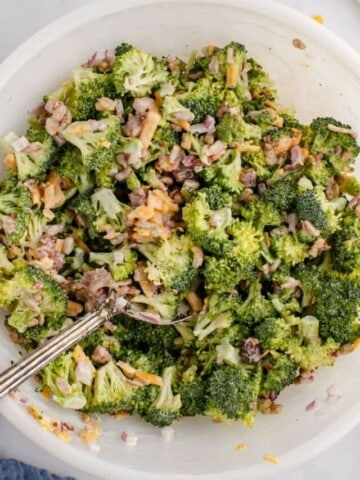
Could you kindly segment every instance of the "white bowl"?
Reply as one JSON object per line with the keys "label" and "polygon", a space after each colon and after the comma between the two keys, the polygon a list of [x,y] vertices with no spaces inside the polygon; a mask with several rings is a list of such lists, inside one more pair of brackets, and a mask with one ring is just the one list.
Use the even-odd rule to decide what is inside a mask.
{"label": "white bowl", "polygon": [[[360,130],[360,58],[354,51],[322,26],[285,7],[260,0],[220,0],[168,2],[155,4],[145,0],[105,0],[74,12],[53,23],[18,48],[0,67],[0,135],[11,129],[21,131],[25,126],[26,111],[37,105],[43,94],[67,78],[72,69],[84,61],[94,51],[112,47],[125,40],[156,54],[174,53],[183,56],[207,43],[222,45],[231,40],[243,41],[252,56],[259,60],[274,78],[283,105],[294,106],[301,120],[306,121],[317,115],[335,116]],[[346,357],[339,358],[335,367],[319,370],[313,383],[289,388],[279,397],[285,408],[280,416],[258,416],[254,429],[246,429],[239,423],[232,426],[213,424],[208,418],[188,419],[174,426],[175,436],[171,444],[162,441],[158,430],[133,417],[120,421],[104,419],[99,454],[92,453],[75,437],[72,443],[66,444],[51,434],[41,429],[19,404],[9,397],[0,402],[0,412],[24,434],[41,447],[77,468],[106,479],[169,480],[261,479],[284,468],[295,466],[315,455],[336,441],[360,421],[360,386],[355,373],[360,371],[360,351]],[[22,388],[30,402],[51,416],[79,426],[78,415],[61,409],[34,392],[35,382],[29,381]],[[19,354],[3,330],[1,334],[0,353],[0,370]],[[120,440],[120,431],[131,429],[140,437],[135,449],[127,446]],[[342,396],[338,402],[324,402],[326,391],[331,384]],[[265,453],[278,456],[282,462],[275,466],[261,460]],[[293,37],[301,38],[306,45],[306,50],[295,49],[292,44]],[[316,398],[318,407],[314,411],[306,412],[305,407]],[[246,452],[238,453],[234,447],[240,442],[248,445]]]}

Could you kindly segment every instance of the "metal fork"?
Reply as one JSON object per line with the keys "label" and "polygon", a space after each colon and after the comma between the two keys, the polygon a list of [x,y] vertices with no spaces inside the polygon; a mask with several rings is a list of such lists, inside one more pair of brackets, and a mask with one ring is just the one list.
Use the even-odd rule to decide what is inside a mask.
{"label": "metal fork", "polygon": [[121,297],[121,301],[110,298],[105,301],[99,308],[88,314],[52,338],[22,359],[12,365],[0,374],[0,399],[31,376],[40,370],[52,360],[56,358],[76,344],[82,339],[97,329],[104,323],[110,320],[116,315],[122,314],[138,321],[150,323],[155,323],[166,326],[185,321],[194,317],[192,315],[172,321],[167,321],[159,319],[158,323],[153,320],[144,312],[138,312],[132,311],[127,302]]}

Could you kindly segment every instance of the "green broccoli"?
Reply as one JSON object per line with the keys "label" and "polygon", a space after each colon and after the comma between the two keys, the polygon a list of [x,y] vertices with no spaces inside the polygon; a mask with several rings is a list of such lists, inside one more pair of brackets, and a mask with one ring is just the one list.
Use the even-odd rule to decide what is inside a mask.
{"label": "green broccoli", "polygon": [[216,127],[216,133],[218,140],[219,140],[225,143],[229,146],[231,146],[236,142],[241,143],[245,141],[245,140],[254,139],[258,140],[261,139],[261,130],[258,126],[246,123],[240,115],[233,115],[226,113],[222,116]]}
{"label": "green broccoli", "polygon": [[112,80],[118,93],[121,94],[129,93],[134,97],[143,97],[151,93],[154,89],[167,82],[169,75],[164,61],[134,47],[128,47],[125,50],[119,51],[115,63],[113,67]]}
{"label": "green broccoli", "polygon": [[223,255],[231,250],[231,244],[225,229],[231,224],[231,210],[228,206],[218,210],[211,210],[206,192],[199,190],[192,201],[186,204],[182,211],[182,216],[187,225],[187,229],[190,236],[194,243],[200,246],[209,252],[219,255]]}
{"label": "green broccoli", "polygon": [[360,269],[360,217],[352,210],[347,209],[344,214],[340,222],[339,228],[333,237],[334,257],[337,268],[341,271],[350,273]]}
{"label": "green broccoli", "polygon": [[214,186],[218,186],[223,190],[232,193],[240,193],[244,187],[239,178],[242,169],[240,153],[235,150],[229,150],[221,159],[201,171],[199,175],[202,180],[208,185]]}
{"label": "green broccoli", "polygon": [[191,123],[194,119],[194,115],[189,109],[182,105],[176,97],[170,96],[166,96],[163,101],[161,108],[161,114],[163,119],[176,124],[179,120],[178,116],[180,113],[183,117],[185,114]]}
{"label": "green broccoli", "polygon": [[[174,131],[168,124],[164,122],[158,126],[152,139],[150,149],[150,159],[157,160],[161,154],[169,154],[174,145],[179,145],[180,141],[180,137],[179,133]],[[143,145],[141,143],[141,150],[143,149]],[[143,165],[143,162],[140,163]]]}
{"label": "green broccoli", "polygon": [[324,340],[331,338],[342,344],[346,343],[350,343],[360,336],[359,309],[360,284],[357,278],[352,279],[348,275],[328,272],[324,274],[321,279],[320,287],[316,293],[316,301],[314,311],[314,315],[319,321],[319,327],[320,335]]}
{"label": "green broccoli", "polygon": [[297,363],[287,355],[283,354],[266,360],[264,367],[264,375],[261,386],[261,395],[265,396],[273,392],[279,393],[286,387],[292,384],[296,376],[298,369]]}
{"label": "green broccoli", "polygon": [[250,284],[247,296],[244,302],[237,302],[236,314],[239,321],[251,325],[262,321],[263,320],[274,316],[276,312],[271,301],[265,298],[262,293],[262,284],[257,280]]}
{"label": "green broccoli", "polygon": [[29,190],[21,183],[17,181],[16,177],[9,177],[0,183],[0,213],[5,215],[17,213],[31,207],[32,205],[31,194]]}
{"label": "green broccoli", "polygon": [[110,252],[90,252],[89,257],[89,262],[104,265],[104,264],[108,265],[113,278],[116,282],[120,281],[125,280],[131,275],[132,275],[135,269],[138,256],[137,255],[136,251],[130,249],[124,246],[118,249],[114,250]]}
{"label": "green broccoli", "polygon": [[182,407],[181,399],[179,394],[174,395],[172,388],[172,384],[174,383],[176,372],[176,367],[174,366],[164,368],[162,376],[163,385],[160,388],[159,395],[153,404],[149,405],[147,411],[141,416],[148,422],[158,427],[162,427],[170,425],[181,416],[181,405]]}
{"label": "green broccoli", "polygon": [[282,217],[278,211],[273,205],[262,200],[255,200],[247,203],[241,210],[241,214],[247,221],[252,223],[255,228],[261,231],[263,231],[265,227],[270,226],[275,227],[281,225],[283,221]]}
{"label": "green broccoli", "polygon": [[271,242],[271,250],[275,253],[276,257],[282,260],[285,264],[294,266],[299,263],[303,262],[310,254],[310,250],[308,245],[300,242],[298,237],[296,234],[288,233],[284,230],[276,233],[272,233]]}
{"label": "green broccoli", "polygon": [[217,111],[221,102],[221,97],[219,92],[213,91],[211,82],[206,78],[201,78],[194,82],[188,82],[187,85],[188,90],[185,92],[177,95],[177,99],[181,104],[192,112],[194,116],[194,123],[199,123],[203,121],[206,116],[210,116],[215,117]]}
{"label": "green broccoli", "polygon": [[134,296],[132,299],[132,303],[147,305],[150,309],[158,314],[164,320],[170,321],[176,317],[179,306],[180,301],[178,296],[173,293],[169,292],[164,292],[155,295],[151,297],[147,297],[144,295],[139,294]]}
{"label": "green broccoli", "polygon": [[176,383],[174,387],[175,393],[180,395],[181,401],[181,411],[180,409],[181,416],[185,417],[190,416],[203,415],[205,408],[206,381],[200,377],[194,378],[190,381],[184,380],[184,376],[181,382]]}
{"label": "green broccoli", "polygon": [[66,316],[67,302],[67,297],[65,292],[59,285],[59,284],[41,271],[33,267],[28,266],[24,269],[16,272],[11,279],[2,281],[0,287],[0,306],[8,306],[11,312],[6,321],[9,325],[20,333],[24,333],[28,329],[34,325],[40,325],[49,330],[60,321],[63,322]]}
{"label": "green broccoli", "polygon": [[276,92],[272,89],[273,83],[269,76],[264,70],[253,58],[249,58],[247,62],[250,66],[250,68],[247,73],[248,79],[248,85],[251,92],[257,92],[258,94],[265,95],[267,99],[272,99]]}
{"label": "green broccoli", "polygon": [[2,275],[2,273],[9,274],[13,271],[15,267],[14,266],[8,258],[6,247],[4,245],[0,244],[0,271]]}
{"label": "green broccoli", "polygon": [[224,336],[221,341],[216,347],[217,357],[215,362],[219,365],[226,364],[232,366],[238,366],[240,363],[240,357],[239,348],[235,348],[231,343],[229,337]]}
{"label": "green broccoli", "polygon": [[65,408],[79,410],[85,407],[87,400],[83,390],[84,385],[80,381],[76,380],[76,373],[75,375],[76,364],[72,352],[65,353],[51,362],[41,370],[42,383],[42,387],[48,387],[51,391],[53,400]]}
{"label": "green broccoli", "polygon": [[130,208],[129,206],[120,202],[117,198],[112,190],[107,188],[100,188],[91,195],[92,206],[95,212],[95,219],[93,222],[94,229],[98,232],[104,231],[104,226],[109,225],[117,232],[122,232],[125,230],[124,215]]}
{"label": "green broccoli", "polygon": [[88,170],[86,166],[83,164],[81,154],[77,148],[67,145],[65,149],[59,152],[59,159],[56,167],[56,171],[62,179],[69,179],[80,193],[86,192],[92,190],[94,186],[94,180],[92,172]]}
{"label": "green broccoli", "polygon": [[72,144],[80,150],[84,166],[89,169],[100,173],[104,171],[108,171],[114,164],[114,160],[117,144],[120,138],[120,121],[118,116],[110,116],[100,121],[91,120],[74,122],[67,127],[62,131],[62,135],[66,141]]}
{"label": "green broccoli", "polygon": [[285,177],[271,184],[270,184],[268,189],[265,193],[262,198],[266,203],[270,203],[275,208],[282,211],[290,211],[294,206],[297,196],[297,191],[298,187],[297,183],[294,179]]}
{"label": "green broccoli", "polygon": [[282,345],[284,344],[284,340],[288,339],[292,333],[291,329],[291,325],[281,318],[270,317],[265,319],[256,326],[254,330],[255,337],[258,338],[263,349],[264,350],[282,350]]}
{"label": "green broccoli", "polygon": [[[323,154],[325,162],[334,173],[337,174],[352,170],[352,166],[356,158],[360,151],[360,148],[351,132],[351,127],[339,121],[329,117],[319,118],[313,120],[307,130],[305,137],[305,143],[312,154]],[[341,129],[349,130],[349,133],[343,133]]]}
{"label": "green broccoli", "polygon": [[307,345],[302,345],[301,340],[297,337],[293,337],[287,340],[282,350],[289,355],[295,363],[299,365],[302,370],[307,371],[314,370],[322,366],[332,366],[335,361],[335,356],[334,356],[340,345],[331,338],[329,338],[323,343],[310,343]]}
{"label": "green broccoli", "polygon": [[265,180],[269,178],[272,173],[270,169],[266,164],[264,151],[260,148],[257,152],[242,152],[241,157],[242,163],[244,168],[249,167],[254,169],[259,180]]}
{"label": "green broccoli", "polygon": [[318,188],[314,189],[305,189],[297,200],[296,207],[297,213],[300,220],[306,220],[316,227],[325,236],[327,236],[335,231],[339,226],[339,219],[336,213],[336,206],[325,198],[326,197],[322,190]]}
{"label": "green broccoli", "polygon": [[55,150],[54,144],[51,138],[49,137],[42,143],[36,142],[29,145],[25,150],[17,151],[11,146],[20,138],[13,132],[9,132],[0,142],[0,152],[4,157],[8,155],[13,155],[16,163],[17,175],[20,180],[25,180],[29,178],[39,178],[43,176],[50,167]]}
{"label": "green broccoli", "polygon": [[96,236],[96,232],[93,227],[96,217],[96,212],[91,199],[90,192],[85,192],[77,195],[71,199],[68,205],[69,209],[77,216],[81,223],[85,225],[87,229],[90,236],[92,237]]}
{"label": "green broccoli", "polygon": [[232,367],[227,365],[218,367],[209,378],[206,399],[206,405],[205,414],[209,415],[215,420],[230,423],[240,419],[249,427],[253,424],[256,411],[256,403],[259,392],[261,376],[257,370],[253,371],[247,369],[243,367]]}
{"label": "green broccoli", "polygon": [[339,186],[340,192],[343,193],[353,196],[356,196],[360,194],[360,182],[355,176],[347,175],[341,175],[336,178],[336,180]]}

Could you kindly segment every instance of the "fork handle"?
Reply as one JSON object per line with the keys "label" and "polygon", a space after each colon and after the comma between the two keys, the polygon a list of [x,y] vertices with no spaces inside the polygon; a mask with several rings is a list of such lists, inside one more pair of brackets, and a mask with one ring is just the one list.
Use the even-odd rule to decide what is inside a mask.
{"label": "fork handle", "polygon": [[87,335],[91,333],[101,326],[104,322],[111,319],[118,311],[113,301],[108,300],[98,309],[86,315],[58,334],[19,361],[0,373],[0,399],[31,376],[37,372],[51,361],[76,344]]}

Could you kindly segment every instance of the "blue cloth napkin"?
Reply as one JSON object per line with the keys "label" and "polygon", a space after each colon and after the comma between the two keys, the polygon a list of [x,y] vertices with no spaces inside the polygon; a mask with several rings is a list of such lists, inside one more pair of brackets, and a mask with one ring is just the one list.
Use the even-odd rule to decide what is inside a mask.
{"label": "blue cloth napkin", "polygon": [[12,459],[0,459],[0,480],[76,480],[72,477],[60,477],[56,475],[50,473],[44,469],[39,469],[16,460]]}

